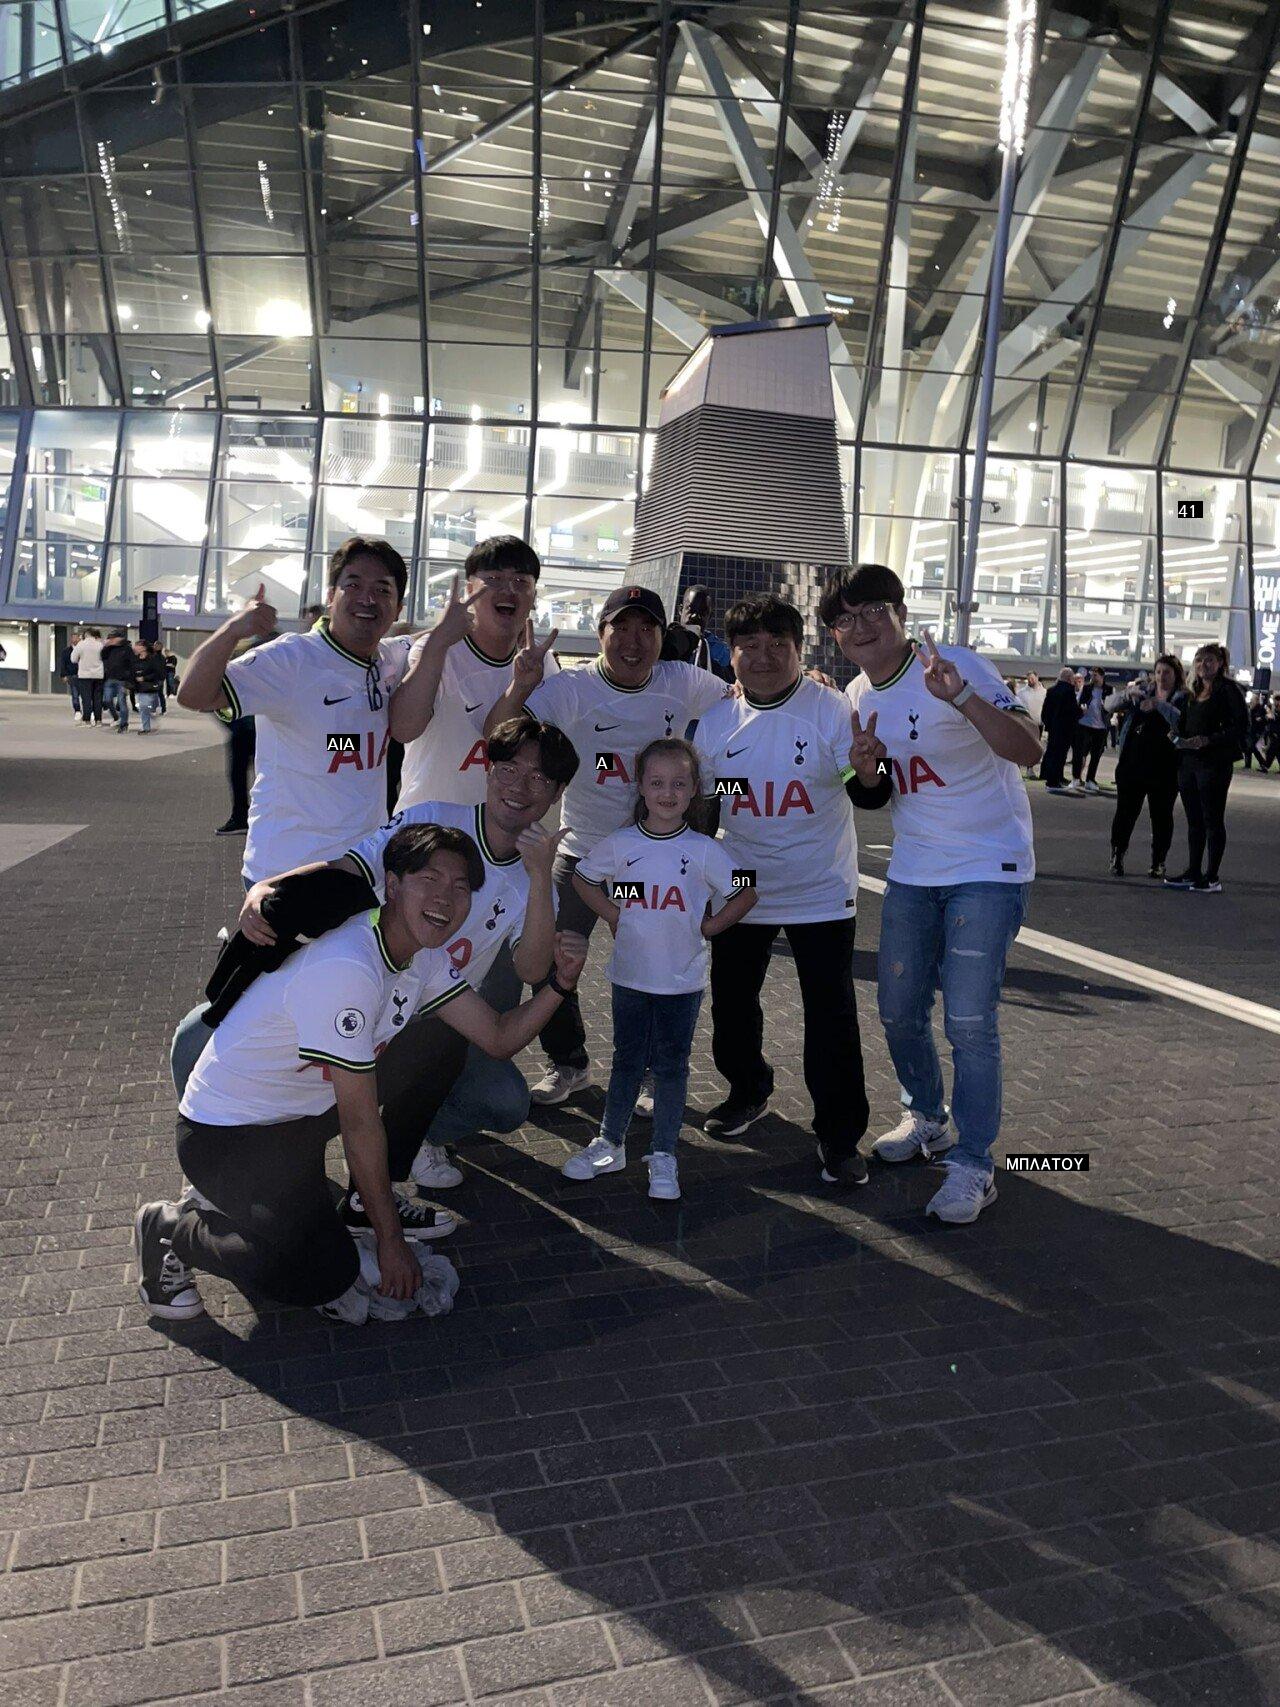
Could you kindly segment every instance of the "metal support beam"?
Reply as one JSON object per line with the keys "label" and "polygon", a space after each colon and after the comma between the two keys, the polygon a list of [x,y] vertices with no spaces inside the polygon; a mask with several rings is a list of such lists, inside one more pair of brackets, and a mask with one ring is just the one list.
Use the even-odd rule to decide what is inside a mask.
{"label": "metal support beam", "polygon": [[[705,334],[705,326],[655,290],[653,297],[652,315],[654,322],[691,350],[701,342]],[[644,276],[623,268],[599,269],[597,276],[601,284],[613,290],[644,313],[647,302],[647,281]]]}

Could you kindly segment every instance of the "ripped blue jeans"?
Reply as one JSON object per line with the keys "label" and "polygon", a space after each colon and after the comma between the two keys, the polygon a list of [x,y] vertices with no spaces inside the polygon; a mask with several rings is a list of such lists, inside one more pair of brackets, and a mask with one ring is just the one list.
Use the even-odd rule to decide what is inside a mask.
{"label": "ripped blue jeans", "polygon": [[952,1110],[959,1142],[948,1158],[992,1172],[991,1151],[1001,1125],[1002,1073],[997,1014],[1008,951],[1025,917],[1029,885],[981,882],[939,887],[908,885],[889,880],[883,903],[878,960],[878,1010],[905,1104],[930,1118],[944,1118],[946,1111],[942,1071],[932,1032],[931,1013],[936,989],[942,988],[945,1031],[954,1059]]}

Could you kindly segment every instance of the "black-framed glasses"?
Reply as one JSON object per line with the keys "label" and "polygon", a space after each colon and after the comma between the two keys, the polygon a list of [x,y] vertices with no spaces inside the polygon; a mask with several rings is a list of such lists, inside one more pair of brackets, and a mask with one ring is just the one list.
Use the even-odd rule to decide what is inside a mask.
{"label": "black-framed glasses", "polygon": [[534,793],[549,793],[556,787],[555,782],[540,771],[524,769],[511,761],[492,761],[490,768],[494,775],[504,783],[511,783],[523,778]]}
{"label": "black-framed glasses", "polygon": [[842,611],[832,620],[831,627],[834,632],[841,633],[851,631],[859,622],[874,626],[884,617],[889,607],[886,602],[876,601],[864,605],[853,611]]}

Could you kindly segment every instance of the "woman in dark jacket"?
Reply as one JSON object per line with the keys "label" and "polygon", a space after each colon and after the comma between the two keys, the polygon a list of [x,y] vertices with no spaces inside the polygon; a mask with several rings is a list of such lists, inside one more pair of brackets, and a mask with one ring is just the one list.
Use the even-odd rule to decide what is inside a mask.
{"label": "woman in dark jacket", "polygon": [[1241,689],[1229,678],[1229,655],[1225,647],[1211,642],[1195,654],[1191,691],[1181,710],[1177,745],[1180,756],[1179,790],[1188,824],[1189,860],[1187,872],[1165,882],[1172,886],[1202,893],[1220,893],[1219,869],[1226,845],[1225,807],[1235,762],[1241,757],[1248,734],[1247,706]]}
{"label": "woman in dark jacket", "polygon": [[1151,678],[1140,678],[1109,697],[1104,704],[1107,714],[1121,713],[1115,781],[1117,798],[1111,831],[1111,874],[1124,877],[1124,857],[1145,799],[1151,821],[1152,841],[1150,877],[1164,879],[1165,862],[1173,834],[1173,812],[1178,793],[1179,754],[1174,744],[1186,695],[1185,676],[1180,660],[1166,653],[1157,659]]}

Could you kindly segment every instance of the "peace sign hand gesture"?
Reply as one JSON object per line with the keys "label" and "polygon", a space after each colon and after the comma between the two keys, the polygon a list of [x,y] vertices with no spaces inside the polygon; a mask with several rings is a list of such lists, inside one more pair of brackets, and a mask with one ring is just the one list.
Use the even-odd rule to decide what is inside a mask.
{"label": "peace sign hand gesture", "polygon": [[942,657],[930,631],[924,630],[924,645],[914,641],[915,653],[922,663],[926,687],[933,696],[948,703],[954,701],[964,688],[964,679],[954,663]]}
{"label": "peace sign hand gesture", "polygon": [[855,708],[852,714],[852,742],[850,750],[850,763],[861,782],[868,787],[874,786],[885,773],[881,767],[887,765],[887,750],[876,734],[878,712],[871,712],[864,728],[859,713]]}
{"label": "peace sign hand gesture", "polygon": [[465,637],[470,630],[470,611],[472,606],[490,590],[482,583],[476,592],[467,597],[462,596],[463,584],[461,575],[455,575],[446,604],[431,631],[441,644],[449,648]]}
{"label": "peace sign hand gesture", "polygon": [[526,621],[523,645],[513,659],[513,683],[519,693],[528,694],[543,681],[546,659],[558,636],[558,629],[552,629],[545,640],[540,643],[536,641],[533,622],[531,618]]}

